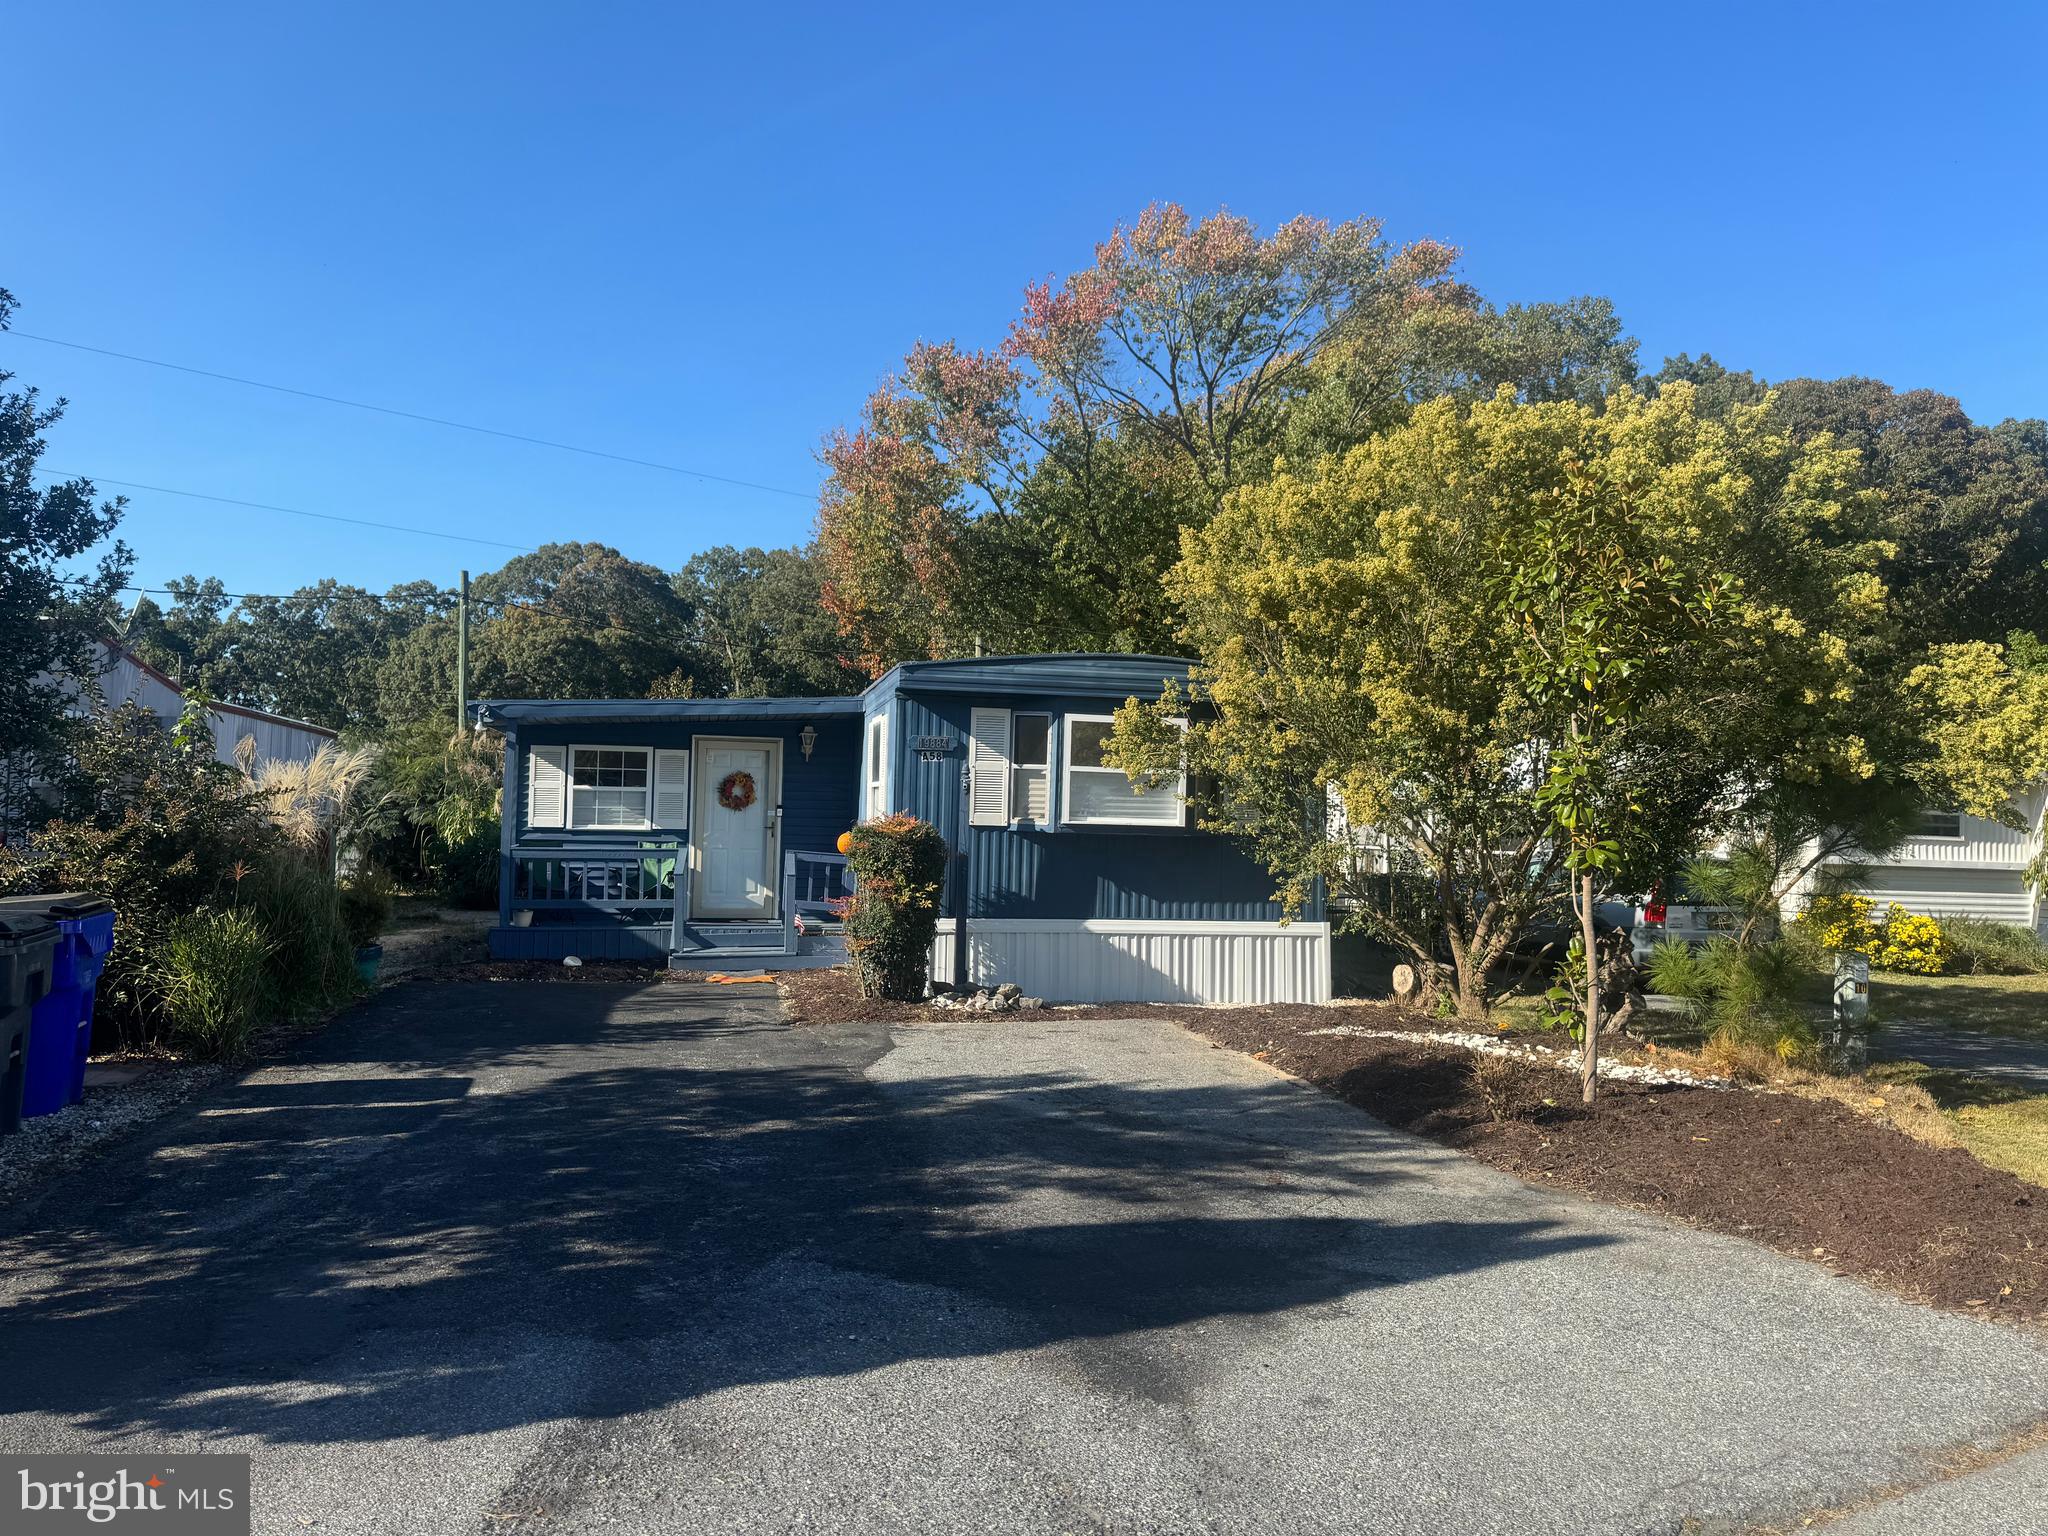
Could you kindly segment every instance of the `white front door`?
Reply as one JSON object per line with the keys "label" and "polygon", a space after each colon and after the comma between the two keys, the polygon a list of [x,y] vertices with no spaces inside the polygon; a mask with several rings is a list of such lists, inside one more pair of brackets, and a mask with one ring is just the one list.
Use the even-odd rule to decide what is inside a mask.
{"label": "white front door", "polygon": [[781,753],[778,741],[698,736],[693,743],[693,803],[690,834],[694,860],[691,911],[696,918],[773,920],[777,915],[778,815],[781,790]]}

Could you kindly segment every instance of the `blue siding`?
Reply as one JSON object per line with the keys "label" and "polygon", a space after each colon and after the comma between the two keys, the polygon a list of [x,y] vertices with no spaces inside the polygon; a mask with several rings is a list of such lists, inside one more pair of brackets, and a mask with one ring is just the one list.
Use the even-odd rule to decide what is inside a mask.
{"label": "blue siding", "polygon": [[[595,724],[561,724],[526,721],[517,725],[515,761],[506,779],[509,796],[508,811],[524,836],[526,751],[537,745],[619,745],[688,750],[695,735],[773,738],[783,741],[783,820],[781,844],[785,851],[830,852],[857,817],[861,725],[857,716],[831,716],[810,720],[717,718],[694,722],[667,721],[640,723],[618,720]],[[548,827],[539,831],[548,836],[618,838],[618,830],[588,829],[573,832]],[[804,759],[798,735],[806,723],[815,727],[818,735],[811,759]]]}
{"label": "blue siding", "polygon": [[[1120,699],[1042,694],[926,695],[898,692],[894,701],[891,750],[896,774],[896,802],[936,825],[949,844],[958,849],[963,832],[968,833],[969,918],[1160,919],[1195,921],[1274,921],[1285,915],[1272,898],[1274,879],[1228,838],[1191,829],[969,828],[965,825],[964,769],[970,711],[976,705],[1063,714],[1109,714]],[[919,735],[952,736],[954,752],[936,763],[919,762],[913,744]],[[1058,813],[1058,763],[1054,764],[1055,819]],[[1315,921],[1323,916],[1319,908],[1300,914]]]}
{"label": "blue siding", "polygon": [[[1052,713],[1106,715],[1130,695],[1156,697],[1165,678],[1185,679],[1189,663],[1170,658],[1074,655],[905,664],[878,680],[861,700],[784,701],[759,718],[737,712],[741,701],[631,701],[494,705],[513,734],[513,756],[505,775],[508,827],[524,821],[525,753],[533,745],[623,745],[687,749],[696,734],[771,737],[784,742],[783,850],[826,851],[861,812],[864,712],[888,717],[888,804],[933,822],[956,850],[967,839],[969,918],[1152,919],[1191,921],[1272,921],[1284,915],[1272,899],[1273,879],[1229,839],[1185,828],[1068,828],[1057,824],[1062,789],[1056,750],[1052,789],[1055,825],[1043,829],[965,827],[964,768],[969,719],[975,704]],[[538,929],[493,935],[494,946],[555,948],[555,936]],[[952,737],[952,753],[933,764],[919,761],[914,748],[919,736]],[[798,737],[807,722],[818,732],[813,758],[802,758]],[[611,838],[620,834],[543,829],[544,836]],[[1323,918],[1320,898],[1301,917]],[[620,943],[637,947],[645,938],[621,937]]]}

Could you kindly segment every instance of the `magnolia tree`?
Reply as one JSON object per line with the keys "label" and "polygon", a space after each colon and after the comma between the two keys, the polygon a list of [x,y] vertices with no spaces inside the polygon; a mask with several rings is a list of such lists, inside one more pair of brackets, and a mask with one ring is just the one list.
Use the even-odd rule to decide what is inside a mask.
{"label": "magnolia tree", "polygon": [[[1121,710],[1109,758],[1138,777],[1158,774],[1183,751],[1212,787],[1200,807],[1205,824],[1240,835],[1263,857],[1292,906],[1322,879],[1378,933],[1410,952],[1468,1016],[1480,1014],[1505,959],[1531,923],[1562,911],[1570,888],[1583,939],[1599,889],[1640,890],[1792,784],[1814,805],[1852,806],[1950,790],[1978,771],[1973,804],[2010,790],[2025,770],[2028,691],[1998,656],[1971,650],[1915,658],[1900,647],[1879,566],[1889,547],[1869,534],[1880,508],[1855,482],[1855,455],[1824,440],[1801,446],[1774,430],[1767,401],[1703,420],[1682,383],[1647,401],[1624,390],[1604,403],[1437,400],[1369,443],[1230,494],[1209,526],[1189,533],[1169,581],[1200,659],[1195,698]],[[1371,861],[1304,807],[1328,797],[1386,852]],[[1170,720],[1192,706],[1195,719],[1184,744]]]}
{"label": "magnolia tree", "polygon": [[1162,579],[1178,556],[1181,529],[1205,525],[1231,490],[1266,477],[1278,454],[1342,447],[1400,421],[1416,400],[1506,377],[1525,393],[1545,394],[1633,376],[1633,350],[1603,300],[1493,311],[1453,276],[1456,252],[1430,240],[1396,248],[1373,221],[1290,220],[1268,235],[1228,212],[1198,219],[1168,204],[1115,231],[1083,270],[1030,288],[1004,342],[988,350],[922,343],[866,403],[857,427],[829,438],[819,529],[827,606],[870,669],[901,659],[961,652],[979,638],[1012,649],[1165,649],[1179,621]]}

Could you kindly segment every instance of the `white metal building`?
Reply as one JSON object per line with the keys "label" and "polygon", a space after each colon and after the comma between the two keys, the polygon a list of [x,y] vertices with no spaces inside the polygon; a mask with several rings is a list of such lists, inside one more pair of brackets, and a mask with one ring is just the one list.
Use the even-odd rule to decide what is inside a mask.
{"label": "white metal building", "polygon": [[[218,759],[232,763],[242,739],[253,736],[256,761],[305,761],[338,735],[335,730],[245,706],[220,703],[209,708]],[[167,726],[175,725],[185,705],[185,692],[175,680],[141,660],[114,641],[100,641],[100,689],[109,709],[128,703],[141,704]]]}

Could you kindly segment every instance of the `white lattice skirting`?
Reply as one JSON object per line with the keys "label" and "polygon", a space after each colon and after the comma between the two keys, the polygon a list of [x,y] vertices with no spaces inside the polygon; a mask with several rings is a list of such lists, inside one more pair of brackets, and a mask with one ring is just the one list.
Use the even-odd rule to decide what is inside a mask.
{"label": "white lattice skirting", "polygon": [[[1014,981],[1027,994],[1058,1002],[1322,1003],[1331,996],[1331,940],[1328,922],[1193,922],[1162,920],[1060,920],[994,919],[969,922],[970,983],[985,986]],[[954,923],[941,919],[933,951],[933,980],[947,984],[953,975]]]}

